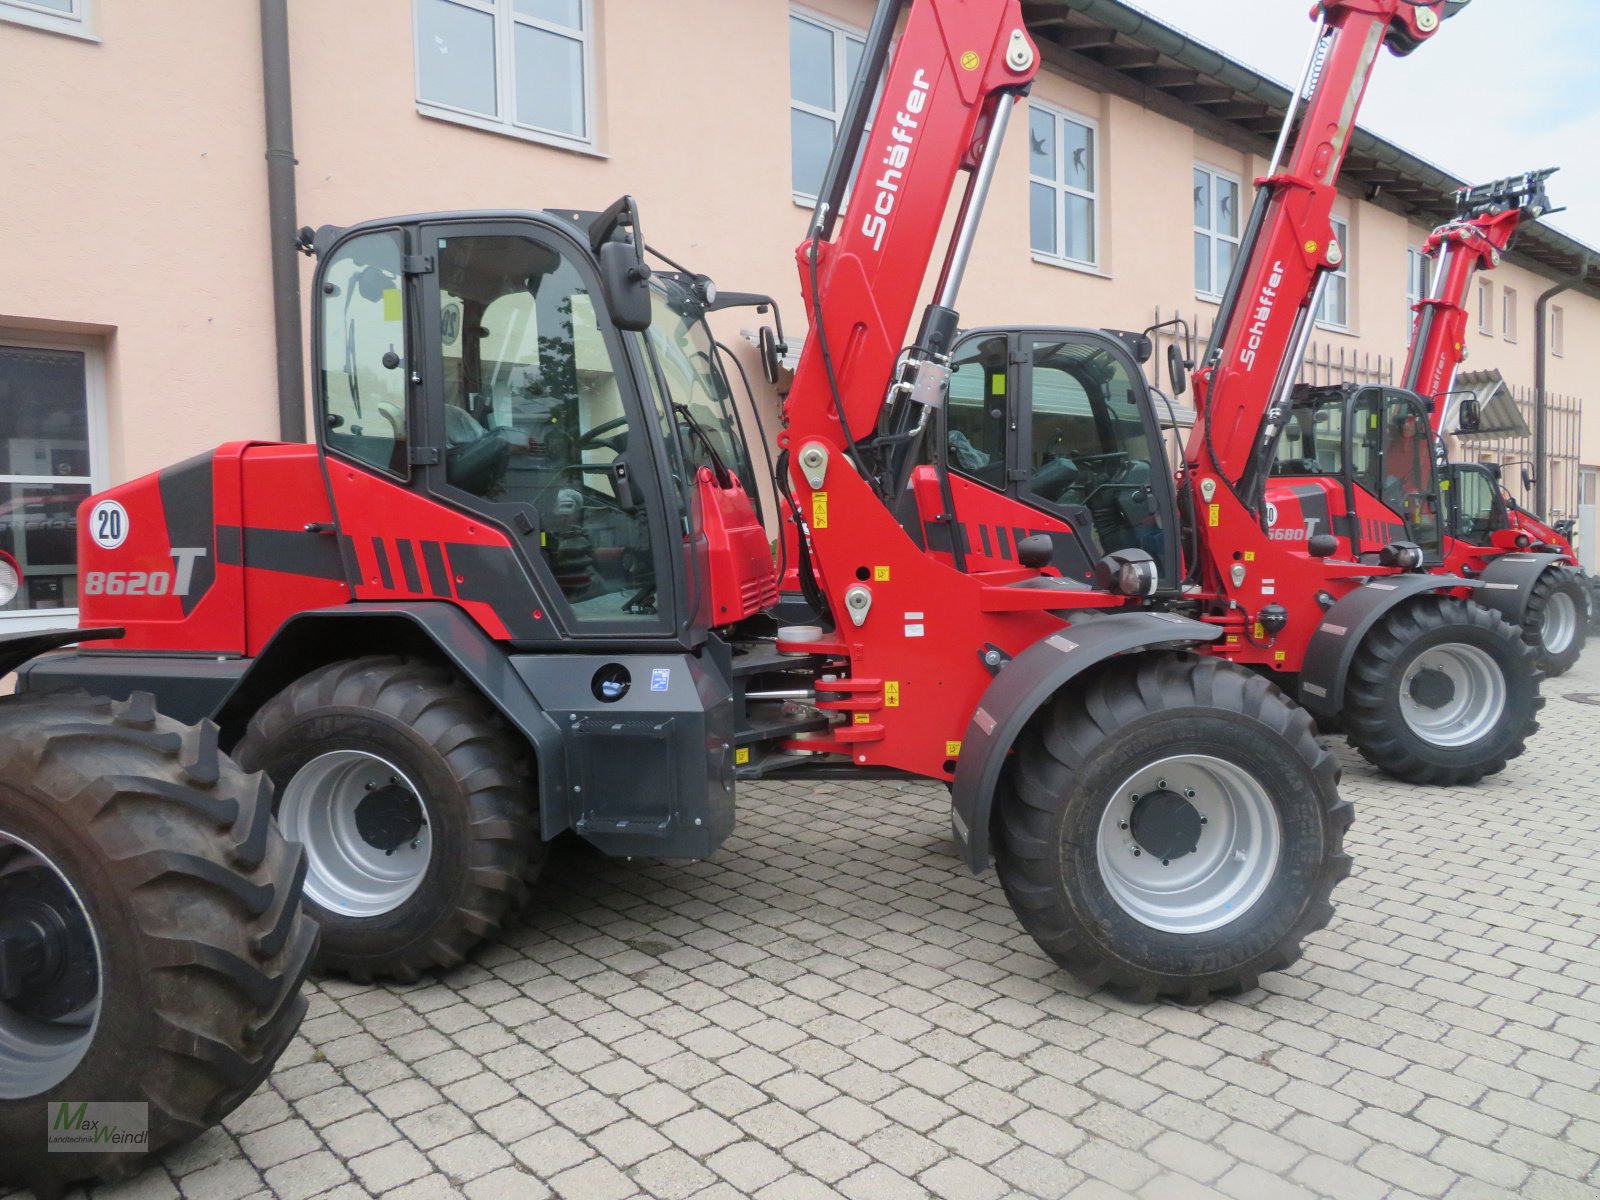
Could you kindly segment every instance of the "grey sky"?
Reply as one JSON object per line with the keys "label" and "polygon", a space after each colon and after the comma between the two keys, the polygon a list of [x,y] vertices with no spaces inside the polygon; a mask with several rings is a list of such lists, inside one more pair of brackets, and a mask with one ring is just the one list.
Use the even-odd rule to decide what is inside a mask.
{"label": "grey sky", "polygon": [[[1549,223],[1600,249],[1600,69],[1595,65],[1594,48],[1600,41],[1600,3],[1590,0],[1475,0],[1417,52],[1404,60],[1385,54],[1376,69],[1359,122],[1370,131],[1469,181],[1484,181],[1550,165],[1562,168],[1549,184],[1555,204],[1569,208]],[[1266,75],[1290,84],[1301,66],[1311,35],[1310,0],[1129,0],[1162,21],[1208,43]]]}

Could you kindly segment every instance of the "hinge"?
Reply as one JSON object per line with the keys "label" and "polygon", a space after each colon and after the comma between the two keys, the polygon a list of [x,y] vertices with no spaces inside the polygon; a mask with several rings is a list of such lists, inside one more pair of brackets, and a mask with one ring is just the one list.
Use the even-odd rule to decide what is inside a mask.
{"label": "hinge", "polygon": [[412,465],[437,465],[440,461],[440,451],[435,447],[414,445],[410,447],[408,459]]}
{"label": "hinge", "polygon": [[1028,480],[1029,476],[1029,472],[1021,469],[1009,469],[1006,473],[1006,478],[1008,482],[1024,482]]}
{"label": "hinge", "polygon": [[425,254],[411,255],[403,256],[403,272],[408,275],[422,275],[432,273],[434,269],[434,256]]}

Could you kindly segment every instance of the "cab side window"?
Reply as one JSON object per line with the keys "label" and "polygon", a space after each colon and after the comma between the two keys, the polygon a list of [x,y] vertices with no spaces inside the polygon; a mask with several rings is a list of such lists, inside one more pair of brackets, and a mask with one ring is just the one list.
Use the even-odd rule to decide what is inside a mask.
{"label": "cab side window", "polygon": [[1490,477],[1480,470],[1464,469],[1455,473],[1453,482],[1458,510],[1458,535],[1470,541],[1486,542],[1496,526],[1498,496]]}
{"label": "cab side window", "polygon": [[1350,436],[1350,466],[1353,480],[1374,496],[1382,498],[1384,492],[1383,425],[1382,394],[1375,390],[1369,390],[1357,396],[1352,406]]}
{"label": "cab side window", "polygon": [[1006,338],[997,336],[968,346],[952,364],[947,407],[946,447],[949,468],[997,488],[1004,486],[1006,453],[1007,371]]}
{"label": "cab side window", "polygon": [[336,250],[321,273],[321,377],[323,436],[330,450],[400,478],[408,474],[407,366],[401,249],[397,234],[379,231],[352,239]]}

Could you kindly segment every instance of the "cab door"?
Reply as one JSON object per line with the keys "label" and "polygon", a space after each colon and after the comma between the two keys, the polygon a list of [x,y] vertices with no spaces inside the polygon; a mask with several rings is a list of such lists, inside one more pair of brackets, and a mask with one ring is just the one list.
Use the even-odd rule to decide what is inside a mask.
{"label": "cab door", "polygon": [[1165,446],[1142,375],[1128,352],[1112,337],[1085,330],[1045,330],[1021,334],[1016,356],[1018,411],[1013,468],[1021,498],[1064,519],[1079,533],[1091,562],[1119,550],[1144,549],[1156,563],[1162,588],[1176,587],[1180,577],[1174,496]]}
{"label": "cab door", "polygon": [[1448,468],[1448,507],[1451,535],[1474,545],[1489,546],[1493,533],[1509,529],[1509,520],[1497,481],[1487,469],[1477,464],[1457,463]]}
{"label": "cab door", "polygon": [[422,241],[433,268],[421,277],[420,300],[426,383],[425,435],[432,449],[424,468],[427,489],[440,500],[478,516],[506,535],[547,611],[566,636],[575,638],[672,637],[682,605],[680,556],[668,552],[682,533],[669,527],[663,483],[669,476],[657,417],[642,401],[643,362],[638,334],[624,334],[610,322],[589,252],[563,230],[531,219],[508,222],[454,221],[423,226]]}

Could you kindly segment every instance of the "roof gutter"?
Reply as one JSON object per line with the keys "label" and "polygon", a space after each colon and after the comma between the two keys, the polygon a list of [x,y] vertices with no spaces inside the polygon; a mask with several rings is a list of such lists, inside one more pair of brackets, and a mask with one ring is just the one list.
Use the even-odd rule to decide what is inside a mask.
{"label": "roof gutter", "polygon": [[259,0],[268,192],[269,245],[273,282],[273,315],[275,335],[279,438],[284,441],[304,442],[307,434],[301,325],[300,270],[296,246],[296,191],[287,12],[287,0]]}

